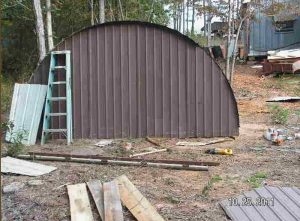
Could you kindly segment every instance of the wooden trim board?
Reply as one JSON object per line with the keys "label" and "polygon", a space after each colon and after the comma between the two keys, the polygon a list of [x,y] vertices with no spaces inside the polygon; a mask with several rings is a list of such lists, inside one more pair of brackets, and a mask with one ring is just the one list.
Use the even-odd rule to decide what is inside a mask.
{"label": "wooden trim board", "polygon": [[118,184],[122,202],[134,216],[138,221],[164,221],[164,219],[160,216],[156,210],[150,203],[141,193],[129,180],[125,175],[123,175],[115,179]]}
{"label": "wooden trim board", "polygon": [[71,221],[94,221],[91,208],[85,183],[81,183],[81,184],[72,185],[68,185],[67,187],[70,203],[70,205]]}
{"label": "wooden trim board", "polygon": [[103,184],[104,204],[104,209],[105,221],[124,221],[122,207],[117,183],[115,181],[111,181]]}
{"label": "wooden trim board", "polygon": [[97,209],[100,216],[102,220],[103,221],[105,220],[104,209],[104,201],[103,190],[102,183],[98,180],[94,180],[87,182],[87,185],[93,198]]}

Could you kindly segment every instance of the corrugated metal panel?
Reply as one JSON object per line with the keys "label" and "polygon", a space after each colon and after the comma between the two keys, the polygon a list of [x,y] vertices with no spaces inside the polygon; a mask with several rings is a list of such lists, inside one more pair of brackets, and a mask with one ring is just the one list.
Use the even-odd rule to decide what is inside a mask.
{"label": "corrugated metal panel", "polygon": [[[193,41],[180,33],[162,26],[141,22],[112,22],[88,28],[73,35],[58,45],[54,50],[71,50],[73,66],[73,84],[74,138],[111,138],[157,136],[172,137],[194,137],[233,136],[238,135],[239,120],[236,102],[232,90],[220,68],[208,54]],[[46,83],[49,60],[44,60],[31,80],[32,83]],[[63,127],[62,122],[55,120],[54,125]],[[66,106],[62,104],[55,107],[61,110]]]}
{"label": "corrugated metal panel", "polygon": [[12,102],[10,114],[9,119],[14,125],[13,130],[6,132],[6,141],[12,141],[18,133],[22,133],[27,136],[23,139],[22,143],[26,145],[33,145],[35,144],[42,112],[45,100],[47,90],[47,86],[43,85],[31,84],[15,84]]}
{"label": "corrugated metal panel", "polygon": [[275,29],[274,23],[271,18],[266,16],[262,13],[258,11],[256,14],[256,19],[251,22],[250,27],[250,35],[249,56],[260,56],[267,55],[267,51],[286,47],[300,42],[300,16],[295,20],[294,25],[294,31],[286,32],[276,32]]}
{"label": "corrugated metal panel", "polygon": [[287,187],[273,187],[265,186],[265,187],[256,189],[252,191],[244,193],[244,194],[237,197],[233,197],[227,200],[222,201],[220,204],[230,218],[235,221],[271,221],[300,221],[300,190],[294,186],[293,188]]}

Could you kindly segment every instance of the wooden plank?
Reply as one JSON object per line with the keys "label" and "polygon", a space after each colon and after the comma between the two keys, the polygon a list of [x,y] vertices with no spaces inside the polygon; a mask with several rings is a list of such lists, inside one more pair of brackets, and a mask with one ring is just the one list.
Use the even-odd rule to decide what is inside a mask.
{"label": "wooden plank", "polygon": [[67,186],[70,203],[70,205],[71,221],[94,221],[91,208],[85,183],[80,183],[82,184],[70,185]]}
{"label": "wooden plank", "polygon": [[9,173],[25,175],[32,176],[38,176],[52,172],[52,171],[57,169],[56,167],[44,165],[42,164],[31,162],[10,157],[4,157],[6,158],[1,158],[1,173]]}
{"label": "wooden plank", "polygon": [[156,153],[163,152],[167,151],[167,149],[156,149],[156,150],[145,152],[134,154],[129,156],[131,157],[144,156],[145,155],[152,154]]}
{"label": "wooden plank", "polygon": [[102,183],[98,180],[94,180],[87,183],[87,184],[93,198],[96,206],[101,218],[103,221],[105,220],[104,213],[104,207],[103,190]]}
{"label": "wooden plank", "polygon": [[104,205],[104,209],[105,221],[122,221],[124,220],[123,215],[119,192],[117,184],[115,181],[111,181],[103,184],[103,188],[104,200],[105,204]]}
{"label": "wooden plank", "polygon": [[163,221],[164,219],[160,216],[156,210],[150,203],[141,193],[129,180],[125,175],[123,175],[117,178],[116,177],[117,184],[118,183],[120,194],[122,202],[134,216],[138,221]]}
{"label": "wooden plank", "polygon": [[184,141],[178,142],[177,141],[176,146],[203,146],[212,144],[225,142],[228,141],[233,141],[233,139],[229,138],[220,138],[222,139],[208,140],[210,141],[198,142],[188,142]]}

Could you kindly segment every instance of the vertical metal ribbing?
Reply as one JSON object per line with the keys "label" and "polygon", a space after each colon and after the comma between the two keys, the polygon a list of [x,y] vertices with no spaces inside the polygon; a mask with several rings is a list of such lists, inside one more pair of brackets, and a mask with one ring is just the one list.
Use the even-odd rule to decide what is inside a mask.
{"label": "vertical metal ribbing", "polygon": [[88,106],[89,108],[88,119],[87,119],[89,123],[89,138],[92,138],[92,124],[93,124],[92,120],[92,116],[91,97],[92,93],[91,92],[93,85],[92,87],[91,80],[92,79],[91,72],[92,66],[91,45],[91,30],[88,31],[87,43],[87,47],[88,51],[87,55],[88,55],[87,59],[88,61],[88,65],[87,69],[88,69],[87,73],[88,73],[87,83],[89,84],[88,91]]}
{"label": "vertical metal ribbing", "polygon": [[216,110],[217,111],[214,107],[215,98],[214,83],[215,85],[214,72],[214,66],[212,62],[212,59],[210,59],[211,73],[211,87],[210,85],[211,89],[211,106],[212,106],[211,108],[212,112],[210,113],[212,117],[212,123],[211,121],[212,129],[212,136],[215,136],[214,124],[215,122],[215,118],[214,114]]}
{"label": "vertical metal ribbing", "polygon": [[[80,88],[80,95],[79,100],[81,112],[80,117],[81,133],[81,138],[83,138],[83,120],[82,117],[83,119],[82,111],[83,113],[82,107],[83,109],[81,100],[82,94],[82,88]],[[79,52],[81,55],[81,46],[82,42],[81,44],[82,38],[81,39],[81,34],[80,32],[79,39]],[[78,69],[80,69],[80,73],[82,73],[83,72],[82,67],[81,57],[79,57],[79,64],[80,68]],[[79,83],[81,86],[82,82],[82,76],[84,75],[80,74],[80,83]]]}
{"label": "vertical metal ribbing", "polygon": [[[120,46],[119,44],[120,52],[120,64],[119,62],[120,70],[120,92],[121,90],[120,97],[120,105],[121,111],[120,109],[121,114],[121,118],[119,122],[116,123],[120,123],[121,132],[120,130],[121,137],[123,137],[123,122],[122,124],[123,118],[122,120],[123,116],[123,98],[122,93],[123,95],[122,90],[122,69],[121,71],[122,65],[122,39],[123,33],[121,28],[120,35]],[[118,137],[120,136],[115,136]]]}
{"label": "vertical metal ribbing", "polygon": [[[100,107],[99,109],[100,104],[101,103],[97,102],[97,133],[97,137],[99,136],[100,130],[101,117],[102,113],[100,111]],[[100,77],[99,72],[100,74],[99,62],[97,62],[97,66],[96,64],[97,70],[96,79],[94,79],[97,83],[98,86],[96,92],[97,90],[97,96],[99,100],[100,85],[100,83],[99,81]],[[99,48],[99,37],[98,30],[96,30],[96,41],[97,39],[96,46],[97,49],[96,52],[97,61],[100,61]],[[93,84],[95,85],[95,81]]]}
{"label": "vertical metal ribbing", "polygon": [[157,78],[156,73],[157,75],[156,70],[156,62],[155,57],[156,53],[155,46],[156,39],[155,38],[155,31],[156,31],[154,28],[153,33],[153,84],[154,96],[153,100],[154,98],[153,106],[154,104],[153,112],[154,110],[153,116],[154,114],[153,125],[153,135],[156,136],[157,136],[156,127],[156,118],[157,120],[156,111],[156,102],[157,104],[156,96],[156,92],[157,94],[155,87],[156,89],[156,82]]}
{"label": "vertical metal ribbing", "polygon": [[131,92],[131,88],[130,84],[131,80],[130,65],[130,52],[129,54],[130,46],[130,39],[129,30],[130,32],[129,26],[125,26],[127,27],[127,49],[128,65],[127,69],[128,73],[128,83],[127,81],[128,89],[128,135],[131,139],[132,135],[131,126],[131,108],[132,105],[131,100],[132,99]]}
{"label": "vertical metal ribbing", "polygon": [[139,64],[141,59],[139,51],[139,45],[140,37],[139,30],[139,26],[136,27],[137,37],[137,48],[136,46],[137,54],[137,63],[136,61],[137,69],[137,74],[136,78],[137,82],[137,134],[139,138],[141,136],[140,119],[140,99],[139,99],[141,91],[140,90],[140,73]]}
{"label": "vertical metal ribbing", "polygon": [[202,71],[203,75],[203,123],[204,131],[203,129],[204,133],[203,136],[205,137],[207,136],[206,127],[207,129],[206,124],[206,120],[205,122],[206,116],[206,110],[205,112],[206,108],[206,67],[205,63],[206,65],[205,58],[205,52],[206,51],[202,50],[203,55],[203,59],[202,64],[203,62],[203,73]]}
{"label": "vertical metal ribbing", "polygon": [[[136,137],[156,135],[160,136],[173,137],[193,135],[201,136],[226,135],[236,132],[236,109],[233,96],[229,86],[224,80],[219,69],[209,56],[200,48],[194,45],[178,33],[177,35],[165,29],[155,27],[155,25],[148,26],[144,24],[126,24],[126,28],[122,25],[102,25],[95,27],[95,32],[91,29],[79,33],[72,38],[72,58],[74,65],[74,122],[74,129],[77,138],[88,138],[94,136],[98,138],[108,138],[129,136]],[[67,49],[71,47],[68,39],[61,44]],[[97,100],[96,108],[91,104],[94,103],[93,92]],[[128,127],[126,122],[127,114],[129,118]],[[33,77],[34,81],[39,78]]]}

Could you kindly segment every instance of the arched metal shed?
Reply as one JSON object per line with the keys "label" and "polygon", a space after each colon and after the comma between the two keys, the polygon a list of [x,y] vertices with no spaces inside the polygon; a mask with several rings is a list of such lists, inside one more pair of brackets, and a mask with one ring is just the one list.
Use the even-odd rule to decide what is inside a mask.
{"label": "arched metal shed", "polygon": [[[238,135],[239,121],[237,105],[231,88],[221,69],[211,57],[197,44],[189,38],[176,31],[163,26],[145,22],[127,21],[105,23],[84,29],[74,34],[57,45],[54,50],[71,50],[73,93],[73,126],[75,138],[111,138],[157,136],[162,137],[199,137],[232,136]],[[47,84],[49,68],[49,55],[41,62],[29,83]],[[56,118],[52,122],[54,127],[64,128],[64,120]],[[64,112],[65,104],[61,102],[53,107],[58,112]],[[64,96],[64,88],[58,88],[57,92],[60,96]]]}

